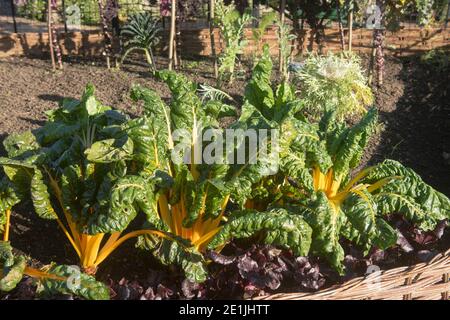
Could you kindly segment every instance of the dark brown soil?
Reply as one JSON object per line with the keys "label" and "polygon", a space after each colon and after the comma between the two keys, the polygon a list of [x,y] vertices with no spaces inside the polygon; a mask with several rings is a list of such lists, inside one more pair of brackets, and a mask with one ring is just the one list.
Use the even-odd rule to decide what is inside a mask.
{"label": "dark brown soil", "polygon": [[386,60],[384,85],[380,88],[373,86],[376,99],[375,104],[379,111],[380,123],[377,134],[373,138],[364,157],[363,166],[378,163],[387,158],[397,160],[419,173],[425,181],[448,196],[450,196],[450,107],[449,101],[450,83],[450,72],[443,70],[436,70],[422,63],[418,57],[400,58],[390,58]]}
{"label": "dark brown soil", "polygon": [[[448,96],[450,85],[450,73],[442,73],[419,63],[417,57],[403,60],[391,58],[386,63],[385,85],[376,91],[376,103],[380,113],[381,126],[379,132],[372,141],[365,156],[364,163],[375,163],[387,158],[398,160],[417,171],[424,180],[450,197],[450,107]],[[103,62],[79,60],[66,61],[64,72],[51,73],[49,62],[45,60],[25,58],[8,58],[0,61],[0,142],[8,134],[40,126],[45,118],[44,111],[55,107],[62,97],[79,97],[88,81],[97,87],[97,96],[103,103],[123,110],[132,115],[140,114],[139,107],[133,108],[127,94],[132,84],[138,83],[157,90],[165,100],[170,96],[166,87],[153,78],[144,64],[139,63],[127,64],[119,71],[105,69]],[[76,264],[77,259],[72,249],[55,223],[36,218],[29,206],[23,205],[16,208],[13,214],[11,240],[16,248],[43,263],[54,261],[58,263]],[[149,278],[149,268],[158,269],[158,264],[147,254],[138,250],[132,250],[134,242],[130,241],[118,249],[101,267],[98,273],[99,279],[106,281],[111,278],[117,281],[124,275],[128,280]],[[214,85],[211,64],[206,60],[199,61],[185,61],[182,72],[196,82]],[[244,87],[244,81],[237,80],[232,87],[225,85],[223,89],[234,97],[239,103]],[[5,153],[0,146],[0,156]],[[161,66],[166,62],[160,58]]]}
{"label": "dark brown soil", "polygon": [[450,105],[449,101],[450,89],[450,69],[438,70],[429,65],[421,63],[417,56],[402,60],[389,60],[386,67],[387,75],[385,86],[382,90],[378,90],[376,103],[380,111],[380,119],[385,128],[381,135],[381,142],[378,146],[376,155],[372,161],[379,161],[386,157],[400,161],[405,165],[414,169],[428,183],[450,197]]}

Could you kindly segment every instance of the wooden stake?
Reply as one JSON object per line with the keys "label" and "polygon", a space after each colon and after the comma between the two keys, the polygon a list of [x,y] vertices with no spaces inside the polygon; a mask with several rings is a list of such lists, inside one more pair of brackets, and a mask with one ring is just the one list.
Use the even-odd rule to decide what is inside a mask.
{"label": "wooden stake", "polygon": [[215,7],[215,0],[210,0],[209,21],[210,34],[211,48],[211,53],[213,61],[214,71],[214,76],[217,80],[218,76],[218,66],[216,52],[215,44],[214,25],[214,21],[215,13],[214,15]]}
{"label": "wooden stake", "polygon": [[174,47],[175,37],[176,17],[176,0],[172,0],[171,7],[171,21],[169,39],[169,67],[168,65],[169,70],[173,70],[174,56]]}
{"label": "wooden stake", "polygon": [[[286,0],[281,0],[280,9],[280,23],[283,25],[285,22],[285,12]],[[281,45],[279,48],[279,72],[282,73],[284,68],[284,61],[281,50]]]}
{"label": "wooden stake", "polygon": [[[59,69],[61,70],[63,69],[62,58],[62,54],[60,46],[58,41],[58,37],[57,30],[53,22],[51,24],[52,42],[58,65]],[[57,11],[56,2],[51,1],[52,3],[52,9],[56,9]],[[53,3],[55,6],[55,8],[53,8]],[[53,21],[53,15],[51,20]]]}
{"label": "wooden stake", "polygon": [[348,51],[351,52],[352,50],[352,44],[353,26],[353,3],[351,3],[351,6],[349,14],[348,23],[349,32],[348,37]]}
{"label": "wooden stake", "polygon": [[13,22],[14,33],[17,33],[18,32],[17,27],[16,17],[15,8],[14,0],[10,0],[11,10]]}
{"label": "wooden stake", "polygon": [[336,6],[338,18],[338,26],[340,35],[341,49],[343,51],[345,51],[345,43],[344,32],[342,23],[341,14],[340,2],[338,1],[336,1]]}
{"label": "wooden stake", "polygon": [[52,63],[52,68],[54,72],[56,69],[56,64],[54,54],[53,42],[52,29],[52,7],[51,0],[48,0],[48,36],[51,59]]}
{"label": "wooden stake", "polygon": [[112,51],[112,38],[108,30],[108,26],[104,12],[103,7],[102,0],[98,0],[99,12],[100,18],[102,23],[102,27],[104,40],[104,53],[106,57],[107,67],[109,70],[111,66],[110,62],[110,59]]}

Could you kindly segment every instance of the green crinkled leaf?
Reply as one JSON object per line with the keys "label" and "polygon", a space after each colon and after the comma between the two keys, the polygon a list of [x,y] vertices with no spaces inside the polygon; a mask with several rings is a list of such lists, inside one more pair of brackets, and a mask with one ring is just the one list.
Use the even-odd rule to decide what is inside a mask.
{"label": "green crinkled leaf", "polygon": [[45,278],[41,279],[38,284],[38,293],[43,295],[60,294],[73,294],[89,300],[109,300],[110,294],[108,287],[104,284],[95,280],[95,278],[84,273],[80,272],[79,268],[75,266],[59,265],[52,265],[47,272],[47,273],[65,278],[64,280]]}
{"label": "green crinkled leaf", "polygon": [[89,83],[86,87],[82,97],[81,102],[82,112],[87,114],[89,116],[93,116],[104,113],[105,111],[110,110],[110,108],[102,105],[95,97],[95,88],[93,84]]}
{"label": "green crinkled leaf", "polygon": [[360,163],[361,157],[368,141],[368,139],[372,133],[377,122],[377,111],[375,108],[371,108],[359,123],[352,127],[347,133],[336,153],[333,167],[336,175],[343,175],[347,174],[349,170],[355,167]]}
{"label": "green crinkled leaf", "polygon": [[4,230],[4,226],[6,222],[6,211],[10,209],[15,205],[20,202],[20,199],[14,188],[14,186],[5,176],[0,182],[0,234]]}
{"label": "green crinkled leaf", "polygon": [[11,267],[14,263],[14,256],[12,250],[12,248],[9,241],[0,241],[0,264],[4,267]]}
{"label": "green crinkled leaf", "polygon": [[134,143],[134,154],[133,156],[135,160],[144,165],[144,167],[151,171],[157,169],[166,170],[168,166],[168,151],[169,147],[168,142],[169,141],[168,134],[168,126],[166,122],[158,121],[158,118],[144,117],[136,120],[131,125],[128,134]]}
{"label": "green crinkled leaf", "polygon": [[369,192],[363,192],[364,198],[357,194],[353,194],[348,197],[343,204],[342,209],[349,221],[355,229],[367,239],[371,239],[374,235],[376,227],[377,213],[377,206]]}
{"label": "green crinkled leaf", "polygon": [[391,177],[398,177],[392,180],[374,193],[374,197],[382,214],[387,214],[397,212],[404,214],[406,218],[413,222],[418,224],[423,230],[430,230],[434,228],[439,221],[450,218],[450,200],[444,195],[434,189],[423,181],[420,176],[410,169],[405,167],[398,162],[391,160],[387,160],[376,166],[363,181],[365,183],[373,183]]}
{"label": "green crinkled leaf", "polygon": [[396,244],[397,236],[395,231],[379,214],[379,209],[375,198],[368,191],[363,191],[364,197],[354,194],[349,197],[344,203],[342,209],[354,229],[358,231],[358,241],[360,245],[364,245],[369,248],[374,244],[379,248],[384,250]]}
{"label": "green crinkled leaf", "polygon": [[274,110],[275,100],[274,93],[271,87],[271,83],[270,79],[273,66],[268,48],[265,48],[262,56],[258,63],[253,70],[251,79],[245,89],[244,98],[248,103],[259,111],[266,118],[271,120],[274,116]]}
{"label": "green crinkled leaf", "polygon": [[207,278],[208,274],[203,256],[198,252],[191,248],[185,246],[177,241],[173,241],[166,239],[161,240],[161,239],[155,236],[140,237],[137,245],[140,247],[151,251],[154,256],[164,265],[179,265],[184,272],[187,279],[193,282],[200,283],[204,282]]}
{"label": "green crinkled leaf", "polygon": [[128,134],[133,141],[135,146],[134,154],[134,158],[150,170],[167,168],[167,151],[169,148],[169,135],[172,131],[171,112],[155,91],[138,86],[133,86],[131,96],[134,101],[144,101],[145,115],[139,119],[131,120],[128,124]]}
{"label": "green crinkled leaf", "polygon": [[231,217],[230,221],[226,223],[214,237],[208,245],[208,249],[213,250],[224,245],[234,238],[248,238],[260,232],[265,233],[264,243],[278,245],[291,250],[298,256],[306,256],[309,251],[311,243],[311,236],[312,230],[304,220],[300,216],[289,214],[285,209],[274,209],[273,211],[265,212],[252,212],[238,213],[236,218]]}
{"label": "green crinkled leaf", "polygon": [[315,166],[318,166],[322,172],[327,172],[328,169],[333,166],[333,161],[327,151],[326,141],[320,139],[317,129],[318,129],[316,125],[300,121],[293,121],[295,131],[294,135],[295,139],[292,143],[288,152],[296,154],[305,155],[305,163],[307,168],[311,168]]}
{"label": "green crinkled leaf", "polygon": [[311,227],[313,231],[312,236],[312,244],[311,248],[316,252],[328,260],[331,265],[341,274],[343,274],[343,269],[342,262],[344,259],[344,251],[339,243],[340,235],[340,230],[343,223],[343,215],[341,211],[336,211],[331,205],[326,196],[323,192],[320,191],[315,194],[316,199],[310,203],[309,210],[305,210],[304,215],[305,220]]}
{"label": "green crinkled leaf", "polygon": [[75,213],[76,212],[81,212],[81,205],[79,199],[83,191],[84,187],[82,183],[82,179],[80,166],[76,165],[65,167],[61,176],[61,183],[62,199],[65,209]]}
{"label": "green crinkled leaf", "polygon": [[44,180],[42,172],[40,170],[36,169],[31,180],[31,197],[35,211],[41,218],[48,219],[56,219],[57,215],[52,206],[50,195],[48,191],[47,186]]}
{"label": "green crinkled leaf", "polygon": [[96,216],[89,220],[89,224],[88,229],[90,234],[104,233],[108,233],[116,231],[123,231],[136,216],[139,208],[144,209],[150,221],[155,221],[158,216],[155,196],[153,192],[152,183],[139,176],[126,176],[117,181],[112,188],[110,192],[109,206],[107,211],[99,212]]}
{"label": "green crinkled leaf", "polygon": [[313,192],[314,188],[313,182],[313,178],[311,174],[309,169],[305,167],[305,159],[300,158],[305,154],[297,153],[290,153],[282,157],[281,161],[280,168],[284,175],[291,178],[294,178],[297,183],[303,188],[309,192]]}
{"label": "green crinkled leaf", "polygon": [[92,162],[99,163],[108,163],[115,162],[123,160],[128,160],[132,159],[133,155],[133,141],[129,138],[125,136],[117,139],[109,139],[96,142],[88,149],[84,152],[88,160]]}
{"label": "green crinkled leaf", "polygon": [[14,257],[14,261],[12,265],[8,267],[7,266],[3,266],[2,274],[2,278],[0,280],[0,291],[7,292],[13,290],[22,279],[26,266],[26,258],[23,256]]}
{"label": "green crinkled leaf", "polygon": [[373,244],[379,248],[383,250],[384,250],[395,245],[397,241],[397,232],[384,220],[380,218],[376,220],[376,232],[375,236],[373,240]]}
{"label": "green crinkled leaf", "polygon": [[34,173],[35,166],[30,164],[25,163],[24,161],[14,160],[6,158],[0,158],[0,166],[2,166],[5,173],[8,178],[14,187],[16,192],[20,198],[27,196],[30,188],[31,179]]}
{"label": "green crinkled leaf", "polygon": [[204,104],[204,108],[205,112],[211,120],[211,122],[216,119],[220,119],[224,117],[233,117],[237,115],[235,107],[231,106],[220,101],[214,100],[210,100]]}
{"label": "green crinkled leaf", "polygon": [[196,118],[200,120],[203,115],[199,113],[202,111],[201,106],[202,104],[200,99],[196,94],[197,90],[197,86],[183,75],[177,73],[172,71],[164,70],[158,72],[157,76],[167,84],[172,94],[172,100],[170,106],[170,117],[173,130],[180,129],[185,129],[191,132]]}
{"label": "green crinkled leaf", "polygon": [[34,131],[34,135],[36,136],[38,142],[42,145],[47,145],[55,142],[62,139],[76,135],[81,128],[81,124],[77,123],[73,124],[68,124],[61,122],[47,122],[45,125]]}
{"label": "green crinkled leaf", "polygon": [[8,157],[12,158],[21,156],[28,152],[33,151],[39,148],[39,146],[34,135],[29,131],[21,133],[13,133],[4,139],[3,144],[8,155]]}

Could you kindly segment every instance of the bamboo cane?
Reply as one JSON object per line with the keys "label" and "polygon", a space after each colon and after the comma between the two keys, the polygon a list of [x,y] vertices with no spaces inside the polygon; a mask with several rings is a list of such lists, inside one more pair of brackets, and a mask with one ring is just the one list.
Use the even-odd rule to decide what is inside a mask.
{"label": "bamboo cane", "polygon": [[348,36],[348,51],[351,52],[352,50],[353,31],[353,2],[351,2],[350,7],[348,22],[348,27],[349,31]]}
{"label": "bamboo cane", "polygon": [[214,15],[215,7],[215,0],[210,0],[210,6],[209,15],[210,13],[209,20],[210,35],[211,47],[211,51],[213,62],[214,72],[214,76],[217,80],[218,76],[218,65],[217,60],[215,42],[214,27],[214,23],[215,13]]}
{"label": "bamboo cane", "polygon": [[176,14],[176,0],[172,0],[171,7],[171,22],[169,38],[169,64],[168,68],[169,70],[173,70],[174,56],[174,48],[175,34]]}
{"label": "bamboo cane", "polygon": [[[280,22],[282,26],[285,22],[285,12],[286,0],[281,0],[280,9]],[[284,70],[284,61],[282,53],[281,46],[279,48],[279,71],[281,74]]]}
{"label": "bamboo cane", "polygon": [[54,71],[56,70],[56,64],[54,54],[53,42],[52,27],[52,7],[51,0],[48,0],[48,30],[49,46],[51,58],[53,72]]}

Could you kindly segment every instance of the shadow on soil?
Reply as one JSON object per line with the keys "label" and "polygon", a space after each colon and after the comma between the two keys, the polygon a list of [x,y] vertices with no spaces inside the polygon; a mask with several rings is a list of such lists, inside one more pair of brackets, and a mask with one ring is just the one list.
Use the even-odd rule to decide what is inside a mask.
{"label": "shadow on soil", "polygon": [[378,145],[376,155],[369,161],[375,163],[388,158],[400,161],[405,165],[415,170],[424,180],[435,188],[450,197],[450,106],[449,102],[450,82],[450,68],[438,68],[427,63],[421,62],[420,57],[414,56],[402,59],[403,68],[398,75],[398,79],[391,79],[391,83],[387,82],[381,90],[394,92],[396,89],[394,81],[400,81],[404,83],[403,92],[392,111],[380,111],[380,119],[386,127],[381,136],[381,143]]}

